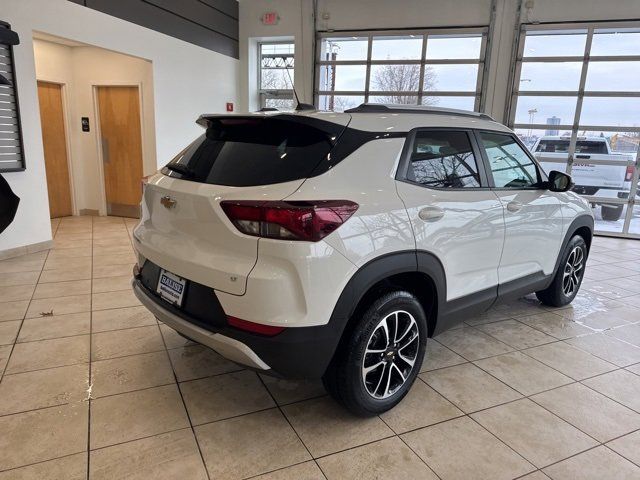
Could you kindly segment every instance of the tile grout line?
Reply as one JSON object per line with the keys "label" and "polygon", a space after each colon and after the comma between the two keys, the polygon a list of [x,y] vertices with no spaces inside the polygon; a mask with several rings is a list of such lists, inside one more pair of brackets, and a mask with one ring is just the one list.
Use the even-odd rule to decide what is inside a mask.
{"label": "tile grout line", "polygon": [[[552,367],[548,367],[574,381],[566,384],[560,385],[528,395],[526,395],[501,380],[493,375],[492,373],[485,370],[481,367],[472,362],[468,362],[479,368],[484,372],[503,384],[515,391],[523,397],[516,399],[510,401],[495,405],[469,413],[463,412],[464,413],[475,421],[471,416],[471,415],[509,404],[526,399],[530,400],[532,402],[546,411],[555,417],[566,423],[579,431],[598,443],[600,445],[604,445],[604,444],[614,440],[614,439],[609,440],[605,443],[601,442],[597,439],[577,426],[572,423],[568,420],[563,418],[559,415],[548,409],[544,406],[535,401],[532,397],[537,395],[555,390],[559,388],[565,387],[570,385],[579,384],[589,388],[597,394],[603,395],[605,397],[611,400],[617,404],[635,413],[640,414],[640,412],[637,412],[633,409],[619,402],[596,390],[591,388],[587,385],[582,384],[580,380],[575,380]],[[594,378],[598,376],[603,375],[617,371],[624,370],[624,367],[619,367],[615,365],[617,368],[613,370],[599,374],[588,378]],[[435,391],[449,401],[446,396],[443,395],[434,388]],[[634,432],[628,432],[616,438],[627,435]],[[419,379],[428,385],[423,379],[418,376]],[[452,368],[458,365],[456,365],[446,368]],[[537,360],[530,356],[534,360],[540,362]],[[420,429],[415,429],[411,431],[419,430]],[[522,351],[515,350],[522,353]],[[588,352],[584,352],[586,353],[592,355]],[[546,366],[542,361],[541,363]],[[556,341],[551,343],[557,343]],[[512,351],[507,353],[513,353]],[[437,423],[443,423],[442,421]]]}
{"label": "tile grout line", "polygon": [[[538,469],[537,465],[536,465],[513,447],[505,442],[494,433],[487,428],[469,414],[467,417],[473,422],[481,428],[492,436],[498,441],[505,446],[519,457],[523,459],[526,462],[534,467],[534,469]],[[526,474],[532,473],[531,471]]]}
{"label": "tile grout line", "polygon": [[8,469],[0,470],[0,474],[5,474],[5,473],[17,470],[36,465],[43,464],[47,462],[53,461],[65,458],[84,453],[85,452],[79,451],[80,452],[75,452],[58,457],[42,460],[41,460],[23,465],[15,466],[17,467],[12,467]]}
{"label": "tile grout line", "polygon": [[[261,384],[268,394],[272,400],[274,404],[280,413],[292,430],[311,458],[320,470],[324,477],[327,478],[324,472],[320,466],[311,452],[309,448],[302,439],[297,431],[271,392],[261,376],[257,373],[253,372],[256,376]],[[310,399],[300,400],[305,401]]]}
{"label": "tile grout line", "polygon": [[[619,401],[602,392],[601,392],[590,386],[579,381],[580,384],[601,395],[617,404],[622,406],[626,408],[639,415],[640,415],[640,409],[638,410],[622,403]],[[606,372],[602,374],[591,377],[585,380],[591,379],[611,373],[613,373],[621,370],[626,371],[623,367],[618,369],[610,372]],[[633,372],[628,372],[631,373]]]}
{"label": "tile grout line", "polygon": [[[473,412],[473,414],[499,406],[505,405],[511,403],[521,400],[525,398],[530,400],[548,412],[577,429],[594,440],[600,442],[598,440],[572,423],[556,414],[534,400],[531,397],[565,387],[577,384],[583,385],[596,393],[605,397],[617,404],[635,413],[640,413],[628,406],[582,383],[584,381],[621,370],[625,370],[625,367],[620,367],[613,364],[616,368],[607,372],[605,372],[580,380],[576,380],[554,368],[528,355],[522,351],[517,351],[524,354],[530,358],[574,381],[561,385],[557,386],[527,395],[521,392],[514,387],[505,383],[490,372],[477,365],[473,362],[469,362],[515,391],[522,396],[522,398],[506,402]],[[600,359],[600,358],[587,352],[583,352],[593,356]]]}
{"label": "tile grout line", "polygon": [[164,352],[171,368],[171,371],[174,378],[174,384],[180,396],[181,402],[188,420],[190,429],[197,447],[200,458],[208,480],[212,480],[210,476],[206,461],[205,461],[201,446],[195,431],[191,416],[185,402],[183,393],[180,387],[180,384],[168,351],[165,340],[157,320],[156,321],[156,326],[164,347]]}
{"label": "tile grout line", "polygon": [[640,433],[640,429],[638,429],[631,432],[621,435],[602,444],[604,446],[613,452],[618,455],[640,468],[640,462],[637,462],[630,459],[621,453],[615,450],[611,447],[608,444],[614,441],[622,438],[626,436],[634,434],[638,434]]}
{"label": "tile grout line", "polygon": [[8,370],[13,353],[18,339],[26,317],[35,293],[36,288],[40,278],[44,270],[44,266],[46,262],[50,252],[50,250],[47,250],[37,282],[31,295],[28,303],[24,313],[20,320],[20,324],[17,331],[14,339],[5,365],[0,373],[0,384],[4,377],[7,370]]}
{"label": "tile grout line", "polygon": [[89,480],[91,475],[91,418],[92,396],[93,379],[92,368],[93,326],[92,324],[93,314],[93,262],[94,240],[94,220],[92,217],[91,222],[91,236],[90,279],[91,291],[89,297],[89,310],[90,314],[89,323],[89,371],[87,385],[88,416],[87,423],[87,474],[87,480]]}
{"label": "tile grout line", "polygon": [[[570,339],[600,334],[604,335],[607,330],[580,335],[564,339],[558,339],[542,331],[530,326],[523,322],[519,322],[549,336],[550,336],[556,340],[534,346],[518,349],[509,344],[474,326],[468,326],[467,328],[475,329],[497,341],[513,349],[512,351],[480,358],[476,360],[469,360],[468,358],[452,349],[441,343],[444,346],[467,361],[467,363],[472,363],[490,375],[492,374],[474,363],[485,360],[498,357],[503,355],[510,354],[517,352],[521,353],[543,365],[573,380],[573,378],[551,366],[527,354],[525,351],[536,347],[561,343],[577,349],[583,353],[614,366],[615,368],[607,372],[605,372],[580,380],[574,380],[577,382],[622,369],[626,369],[628,366],[632,366],[636,364],[633,364],[622,367],[614,363],[579,347],[567,342]],[[497,323],[502,321],[511,320],[520,321],[516,318],[510,318],[491,323]],[[621,340],[623,342],[635,348],[640,348],[635,345]],[[449,368],[457,365],[452,365],[450,366],[441,368]],[[627,324],[631,326],[635,324]],[[420,374],[429,372],[421,372]]]}
{"label": "tile grout line", "polygon": [[[243,478],[242,480],[251,480],[259,477],[265,475],[269,475],[278,472],[310,462],[315,461],[312,459],[310,460],[306,460],[299,462],[294,463],[294,464],[283,467],[277,468],[269,471],[248,476]],[[327,480],[326,476],[318,464],[316,463],[324,479]]]}
{"label": "tile grout line", "polygon": [[[377,417],[394,433],[394,437],[396,438],[410,450],[439,480],[442,480],[442,477],[430,466],[428,464],[401,436],[408,432],[400,433],[396,432],[378,413]],[[444,421],[448,421],[464,417],[464,413],[462,411],[463,415],[451,418]],[[417,374],[415,380],[423,381],[423,383],[427,384],[423,380],[419,378],[420,373]],[[455,405],[443,396],[448,402],[456,408],[458,408]],[[430,425],[421,428],[426,428],[432,425]],[[428,388],[432,388],[431,387],[427,385]],[[413,388],[413,385],[410,387]]]}

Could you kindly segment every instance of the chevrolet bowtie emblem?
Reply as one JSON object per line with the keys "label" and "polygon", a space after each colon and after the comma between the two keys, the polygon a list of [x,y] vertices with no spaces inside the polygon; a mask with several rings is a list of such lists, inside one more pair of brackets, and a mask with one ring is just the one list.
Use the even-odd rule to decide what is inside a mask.
{"label": "chevrolet bowtie emblem", "polygon": [[177,201],[169,196],[163,196],[160,201],[160,202],[165,208],[170,209],[176,206]]}

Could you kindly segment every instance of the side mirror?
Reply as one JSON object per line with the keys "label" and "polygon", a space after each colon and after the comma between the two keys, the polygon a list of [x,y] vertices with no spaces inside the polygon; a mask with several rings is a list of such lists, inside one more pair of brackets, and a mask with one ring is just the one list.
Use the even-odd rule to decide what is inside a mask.
{"label": "side mirror", "polygon": [[572,188],[573,184],[571,177],[565,173],[553,170],[549,173],[548,190],[555,192],[566,192]]}

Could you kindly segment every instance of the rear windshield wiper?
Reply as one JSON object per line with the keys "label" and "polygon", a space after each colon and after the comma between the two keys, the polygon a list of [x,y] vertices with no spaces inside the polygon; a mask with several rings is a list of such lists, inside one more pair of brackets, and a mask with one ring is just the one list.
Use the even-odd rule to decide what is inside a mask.
{"label": "rear windshield wiper", "polygon": [[165,166],[170,170],[173,171],[182,175],[186,177],[193,177],[196,173],[190,168],[186,165],[178,163],[170,163]]}

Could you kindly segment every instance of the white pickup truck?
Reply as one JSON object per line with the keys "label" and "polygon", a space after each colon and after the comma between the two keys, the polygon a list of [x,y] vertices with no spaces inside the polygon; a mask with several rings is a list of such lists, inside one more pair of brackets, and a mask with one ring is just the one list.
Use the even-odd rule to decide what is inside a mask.
{"label": "white pickup truck", "polygon": [[[624,205],[616,204],[608,204],[600,199],[616,198],[626,199],[629,195],[634,169],[635,155],[612,152],[608,141],[605,137],[591,136],[578,136],[576,144],[576,149],[571,174],[575,186],[573,190],[580,194],[596,197],[597,201],[592,202],[592,206],[601,205],[602,220],[616,221],[621,217]],[[570,138],[566,136],[543,136],[537,140],[531,149],[537,159],[547,173],[552,170],[565,171],[567,162]]]}

